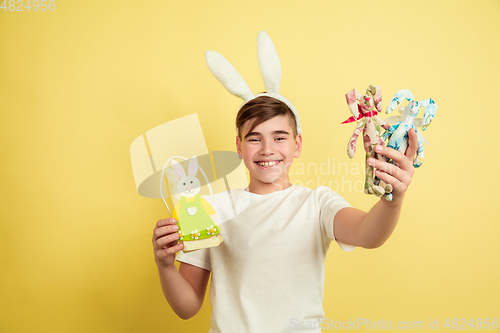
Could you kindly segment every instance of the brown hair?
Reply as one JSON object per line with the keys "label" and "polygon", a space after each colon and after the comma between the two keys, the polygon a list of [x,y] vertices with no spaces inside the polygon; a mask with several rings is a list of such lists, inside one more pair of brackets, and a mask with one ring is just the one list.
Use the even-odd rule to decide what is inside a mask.
{"label": "brown hair", "polygon": [[245,123],[253,119],[253,121],[249,130],[249,133],[260,124],[277,116],[283,115],[284,116],[288,115],[290,120],[290,124],[293,130],[293,137],[297,137],[297,128],[295,116],[288,106],[283,102],[268,96],[260,96],[251,100],[242,106],[237,115],[236,120],[236,126],[238,130],[238,135],[241,141],[242,139],[242,128]]}

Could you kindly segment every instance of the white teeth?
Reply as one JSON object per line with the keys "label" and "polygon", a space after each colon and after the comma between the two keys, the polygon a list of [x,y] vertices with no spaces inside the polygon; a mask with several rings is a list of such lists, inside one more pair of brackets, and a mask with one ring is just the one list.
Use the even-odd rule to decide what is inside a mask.
{"label": "white teeth", "polygon": [[257,162],[257,164],[261,165],[259,166],[267,167],[271,167],[279,163],[279,161],[272,161],[270,162]]}

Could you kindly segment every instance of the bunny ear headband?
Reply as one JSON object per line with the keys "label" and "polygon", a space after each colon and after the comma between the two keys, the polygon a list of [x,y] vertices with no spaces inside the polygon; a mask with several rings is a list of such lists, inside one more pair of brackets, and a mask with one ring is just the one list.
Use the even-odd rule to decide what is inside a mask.
{"label": "bunny ear headband", "polygon": [[216,52],[212,51],[206,51],[205,56],[207,64],[211,72],[218,80],[230,93],[244,100],[243,105],[249,101],[261,96],[268,96],[276,99],[284,103],[288,106],[295,116],[297,127],[297,134],[302,133],[301,125],[298,113],[294,105],[283,96],[279,92],[282,73],[280,60],[274,45],[271,39],[265,31],[260,31],[257,37],[257,51],[260,70],[267,92],[256,95],[254,95],[245,81],[237,71],[223,56]]}

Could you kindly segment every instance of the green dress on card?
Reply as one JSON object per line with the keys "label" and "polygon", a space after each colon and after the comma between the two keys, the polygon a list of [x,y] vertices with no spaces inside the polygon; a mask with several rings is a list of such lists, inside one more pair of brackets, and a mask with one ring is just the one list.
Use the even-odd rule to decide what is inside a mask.
{"label": "green dress on card", "polygon": [[213,207],[204,199],[199,194],[195,194],[194,200],[187,200],[183,195],[180,200],[180,207],[178,204],[178,221],[180,240],[185,241],[206,239],[219,234],[218,228],[210,216],[206,209],[210,207],[213,212]]}

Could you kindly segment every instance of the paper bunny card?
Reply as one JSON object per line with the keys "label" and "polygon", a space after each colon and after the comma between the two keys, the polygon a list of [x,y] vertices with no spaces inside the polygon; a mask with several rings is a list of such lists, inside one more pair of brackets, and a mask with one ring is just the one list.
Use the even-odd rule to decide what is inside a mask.
{"label": "paper bunny card", "polygon": [[187,168],[187,174],[182,164],[172,159],[170,167],[165,164],[164,171],[168,180],[171,197],[175,208],[172,213],[172,217],[178,221],[179,233],[179,240],[184,243],[184,252],[188,252],[204,248],[218,246],[223,240],[218,227],[215,222],[217,218],[217,214],[212,204],[202,197],[200,193],[202,185],[196,175],[200,174],[206,177],[204,172],[199,166],[195,155],[189,161]]}

